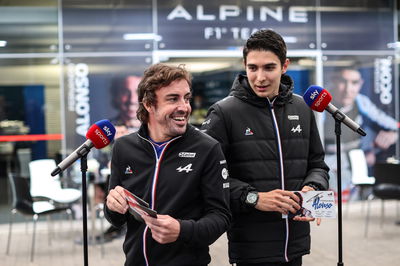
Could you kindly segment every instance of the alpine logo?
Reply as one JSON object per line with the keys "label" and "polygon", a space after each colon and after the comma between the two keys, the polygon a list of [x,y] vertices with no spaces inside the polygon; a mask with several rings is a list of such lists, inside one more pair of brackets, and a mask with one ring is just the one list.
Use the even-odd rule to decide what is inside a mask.
{"label": "alpine logo", "polygon": [[292,127],[291,131],[294,133],[298,132],[299,134],[302,130],[300,124],[298,124],[296,128]]}
{"label": "alpine logo", "polygon": [[194,169],[191,168],[192,164],[192,163],[189,164],[183,167],[181,166],[179,166],[176,170],[181,173],[182,171],[186,171],[184,172],[188,173]]}
{"label": "alpine logo", "polygon": [[194,158],[196,155],[196,153],[190,152],[180,152],[178,156],[184,158]]}
{"label": "alpine logo", "polygon": [[253,131],[248,127],[247,126],[245,133],[246,136],[249,136],[254,135]]}
{"label": "alpine logo", "polygon": [[210,124],[211,120],[212,119],[208,119],[206,120],[201,124],[203,125]]}

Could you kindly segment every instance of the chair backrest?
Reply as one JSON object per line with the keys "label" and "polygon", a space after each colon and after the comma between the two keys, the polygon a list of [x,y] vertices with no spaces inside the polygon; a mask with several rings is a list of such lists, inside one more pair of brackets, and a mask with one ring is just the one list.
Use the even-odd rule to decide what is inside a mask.
{"label": "chair backrest", "polygon": [[360,149],[354,149],[349,151],[349,156],[351,168],[352,176],[352,183],[355,184],[362,184],[368,182],[369,179],[373,180],[368,175],[368,168],[365,156],[364,151]]}
{"label": "chair backrest", "polygon": [[52,177],[51,173],[56,167],[56,162],[52,159],[41,159],[29,162],[30,180],[31,187],[30,192],[33,197],[53,195],[54,192],[62,189],[60,180],[56,177]]}
{"label": "chair backrest", "polygon": [[29,180],[28,178],[24,178],[10,174],[9,177],[13,200],[13,208],[22,213],[31,215],[34,214],[33,205],[33,201],[30,192],[29,184]]}
{"label": "chair backrest", "polygon": [[376,185],[384,183],[387,184],[395,184],[400,185],[400,164],[384,163],[376,163],[374,167],[374,173],[376,180]]}

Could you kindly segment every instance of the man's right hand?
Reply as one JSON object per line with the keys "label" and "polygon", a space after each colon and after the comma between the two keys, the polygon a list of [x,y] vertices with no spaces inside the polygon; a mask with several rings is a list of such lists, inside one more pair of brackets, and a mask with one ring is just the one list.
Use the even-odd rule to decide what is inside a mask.
{"label": "man's right hand", "polygon": [[294,213],[302,207],[298,203],[300,199],[292,192],[278,189],[272,191],[268,192],[258,192],[259,198],[255,208],[261,211],[275,211],[284,214],[288,214],[289,212]]}
{"label": "man's right hand", "polygon": [[109,210],[123,214],[124,214],[128,211],[129,206],[125,198],[124,189],[124,188],[120,186],[116,186],[115,188],[110,190],[108,195],[106,199],[106,204]]}

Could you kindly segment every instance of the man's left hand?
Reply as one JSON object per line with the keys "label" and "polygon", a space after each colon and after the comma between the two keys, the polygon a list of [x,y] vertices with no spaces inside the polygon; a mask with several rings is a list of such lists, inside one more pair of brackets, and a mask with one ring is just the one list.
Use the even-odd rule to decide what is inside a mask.
{"label": "man's left hand", "polygon": [[[314,221],[315,219],[316,218],[305,217],[295,216],[293,219],[293,220],[298,221]],[[304,186],[301,191],[304,192],[310,191],[314,191],[314,188],[313,188],[309,186]],[[317,218],[316,221],[318,227],[321,223],[321,218]]]}
{"label": "man's left hand", "polygon": [[151,231],[153,239],[159,243],[164,244],[170,243],[176,241],[179,235],[180,231],[180,225],[179,221],[175,219],[168,215],[157,215],[157,219],[146,215],[142,215],[142,217]]}

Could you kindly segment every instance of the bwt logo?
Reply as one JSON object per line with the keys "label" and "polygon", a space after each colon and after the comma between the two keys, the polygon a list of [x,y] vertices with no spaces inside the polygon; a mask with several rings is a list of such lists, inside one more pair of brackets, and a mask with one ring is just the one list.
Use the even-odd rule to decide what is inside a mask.
{"label": "bwt logo", "polygon": [[315,97],[319,95],[318,91],[316,90],[312,93],[311,93],[310,97],[313,101],[315,98]]}
{"label": "bwt logo", "polygon": [[104,125],[103,130],[106,132],[107,136],[111,136],[112,134],[111,130],[109,130],[111,129],[106,126],[105,127]]}
{"label": "bwt logo", "polygon": [[314,105],[316,107],[318,107],[325,98],[327,95],[327,93],[325,92],[323,92],[318,100]]}
{"label": "bwt logo", "polygon": [[107,145],[109,142],[108,140],[99,129],[96,129],[95,132],[96,136],[97,134],[103,142],[103,143]]}

